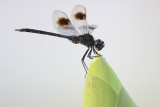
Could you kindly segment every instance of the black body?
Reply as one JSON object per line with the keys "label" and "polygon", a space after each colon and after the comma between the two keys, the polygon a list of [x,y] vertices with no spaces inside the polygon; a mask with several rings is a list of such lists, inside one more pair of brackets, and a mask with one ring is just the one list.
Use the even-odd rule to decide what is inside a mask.
{"label": "black body", "polygon": [[89,49],[89,47],[93,47],[95,42],[93,36],[89,34],[82,35],[76,36],[68,36],[60,34],[48,32],[39,30],[24,28],[22,29],[16,29],[16,31],[25,32],[35,33],[48,35],[53,36],[60,37],[61,38],[65,38],[71,41],[76,44],[79,43],[84,45],[88,47]]}
{"label": "black body", "polygon": [[88,47],[89,49],[89,47],[93,47],[95,42],[93,36],[89,34],[84,34],[86,35],[81,35],[77,36],[79,43],[84,45]]}
{"label": "black body", "polygon": [[[87,48],[88,46],[88,48],[81,60],[87,74],[87,69],[88,69],[84,61],[85,57],[87,54],[88,52],[88,57],[91,59],[93,59],[93,56],[91,56],[92,51],[96,54],[98,54],[99,55],[95,49],[96,46],[95,45],[97,41],[95,41],[92,35],[88,34],[81,35],[77,36],[68,36],[60,34],[48,32],[39,30],[32,29],[26,28],[22,28],[24,29],[16,29],[16,31],[25,32],[35,33],[48,35],[53,36],[59,37],[61,38],[65,38],[71,41],[76,44],[80,43],[81,44],[85,45]],[[98,43],[97,47],[99,45]]]}

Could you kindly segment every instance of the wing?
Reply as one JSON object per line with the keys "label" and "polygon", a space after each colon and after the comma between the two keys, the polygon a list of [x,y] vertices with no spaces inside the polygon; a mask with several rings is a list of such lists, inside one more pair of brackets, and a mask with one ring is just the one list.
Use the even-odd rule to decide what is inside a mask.
{"label": "wing", "polygon": [[67,35],[70,36],[76,35],[77,36],[81,34],[76,30],[76,29],[67,16],[64,12],[56,10],[56,11],[53,12],[53,25],[54,27],[57,31],[58,32],[61,34]]}
{"label": "wing", "polygon": [[94,30],[95,29],[97,28],[97,25],[88,25],[89,27],[89,34],[91,34]]}
{"label": "wing", "polygon": [[80,30],[81,34],[88,34],[92,33],[92,31],[96,28],[95,24],[93,27],[93,25],[89,25],[87,24],[86,15],[86,8],[80,5],[78,5],[74,7],[72,11],[71,18],[72,21],[75,26]]}

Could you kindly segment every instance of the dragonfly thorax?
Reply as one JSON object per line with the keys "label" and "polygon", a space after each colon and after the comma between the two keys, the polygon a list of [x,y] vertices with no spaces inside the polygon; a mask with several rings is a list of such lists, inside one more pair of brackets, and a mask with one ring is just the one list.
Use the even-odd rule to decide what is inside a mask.
{"label": "dragonfly thorax", "polygon": [[95,43],[93,36],[89,34],[84,34],[86,35],[81,35],[77,36],[78,39],[80,44],[82,44],[88,47],[93,47]]}

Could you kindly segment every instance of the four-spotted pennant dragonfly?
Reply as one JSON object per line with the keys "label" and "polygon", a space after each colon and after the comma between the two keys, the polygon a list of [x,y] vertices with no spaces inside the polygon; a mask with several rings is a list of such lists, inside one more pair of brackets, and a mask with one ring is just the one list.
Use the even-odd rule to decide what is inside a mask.
{"label": "four-spotted pennant dragonfly", "polygon": [[91,59],[95,56],[91,56],[92,50],[94,53],[99,55],[97,51],[100,51],[105,45],[103,41],[99,39],[95,40],[93,36],[91,34],[93,31],[97,26],[95,25],[88,25],[87,21],[86,20],[86,11],[85,7],[78,5],[73,8],[71,16],[71,22],[65,13],[61,11],[58,10],[54,11],[53,16],[53,25],[54,27],[58,32],[60,34],[48,32],[39,30],[31,29],[28,28],[16,29],[16,31],[25,32],[36,33],[53,36],[59,37],[67,39],[71,41],[75,44],[81,44],[87,47],[88,48],[81,60],[84,68],[86,72],[86,74],[88,69],[84,61],[86,55]]}

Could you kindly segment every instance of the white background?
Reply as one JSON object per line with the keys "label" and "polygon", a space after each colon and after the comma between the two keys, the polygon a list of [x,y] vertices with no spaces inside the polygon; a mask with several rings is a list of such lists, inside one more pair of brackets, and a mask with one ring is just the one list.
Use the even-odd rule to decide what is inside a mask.
{"label": "white background", "polygon": [[[70,16],[71,9],[76,5],[84,5],[87,9],[87,13],[88,23],[100,26],[93,32],[94,37],[104,39],[106,46],[100,53],[104,56],[106,60],[114,70],[117,75],[128,92],[139,107],[160,107],[160,64],[160,1],[158,0],[89,0],[15,0],[1,0],[0,3],[0,107],[82,107],[82,100],[83,88],[85,80],[84,78],[85,72],[81,63],[81,59],[87,48],[81,45],[75,45],[64,39],[43,35],[15,32],[14,29],[19,28],[32,28],[55,32],[52,25],[52,12],[55,10],[61,10],[66,12]],[[86,60],[88,67],[91,61],[87,57]]]}

